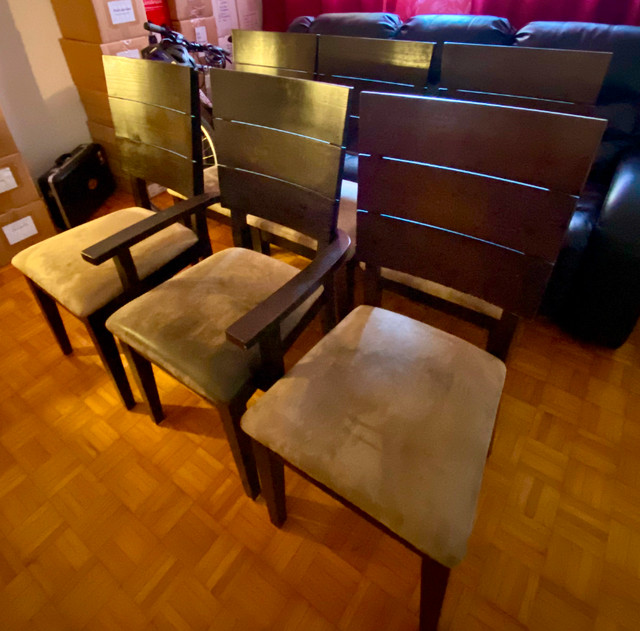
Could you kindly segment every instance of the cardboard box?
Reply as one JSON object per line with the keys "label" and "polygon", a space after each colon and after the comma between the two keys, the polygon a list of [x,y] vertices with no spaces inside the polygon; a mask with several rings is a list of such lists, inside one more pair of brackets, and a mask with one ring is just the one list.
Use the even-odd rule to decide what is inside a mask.
{"label": "cardboard box", "polygon": [[263,22],[262,17],[262,0],[236,0],[236,6],[239,28],[249,30],[262,30],[262,26]]}
{"label": "cardboard box", "polygon": [[96,43],[107,43],[125,39],[130,39],[144,35],[143,23],[147,20],[143,0],[51,0],[63,38]]}
{"label": "cardboard box", "polygon": [[61,39],[60,43],[72,77],[76,86],[80,89],[106,93],[107,90],[102,60],[102,55],[114,55],[140,58],[140,50],[149,44],[146,36],[141,37],[104,44],[98,44],[66,39]]}
{"label": "cardboard box", "polygon": [[4,156],[12,154],[18,153],[18,149],[2,113],[0,111],[0,156]]}
{"label": "cardboard box", "polygon": [[[216,19],[219,40],[223,40],[228,37],[233,29],[239,28],[238,16],[236,4],[236,0],[212,0],[213,12]],[[226,49],[226,45],[218,44]]]}
{"label": "cardboard box", "polygon": [[39,194],[24,161],[19,153],[16,153],[0,158],[0,212],[4,212],[24,205],[35,200],[39,199]]}
{"label": "cardboard box", "polygon": [[212,16],[204,18],[197,18],[192,20],[172,21],[172,29],[178,31],[184,35],[186,39],[200,43],[211,43],[217,45],[218,37],[215,18]]}
{"label": "cardboard box", "polygon": [[210,17],[213,15],[213,8],[210,0],[167,0],[171,19],[175,21],[189,20],[197,18]]}
{"label": "cardboard box", "polygon": [[86,113],[89,120],[102,125],[113,126],[112,117],[107,93],[99,91],[91,90],[80,88],[78,92]]}
{"label": "cardboard box", "polygon": [[8,264],[14,255],[26,248],[57,233],[43,201],[38,199],[25,205],[0,214],[0,266]]}

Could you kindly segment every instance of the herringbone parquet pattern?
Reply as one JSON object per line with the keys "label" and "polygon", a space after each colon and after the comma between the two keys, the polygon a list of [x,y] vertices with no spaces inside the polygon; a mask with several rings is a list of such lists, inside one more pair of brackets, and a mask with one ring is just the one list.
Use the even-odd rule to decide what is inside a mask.
{"label": "herringbone parquet pattern", "polygon": [[[120,405],[83,328],[73,318],[64,316],[76,353],[62,357],[19,273],[9,266],[0,270],[0,370],[0,627],[4,630],[113,630],[162,629],[234,631],[416,630],[419,562],[414,555],[288,471],[289,521],[280,532],[269,524],[264,505],[243,496],[216,412],[168,376],[157,375],[168,417],[160,427],[150,422],[142,403],[129,413]],[[478,518],[465,562],[453,571],[440,628],[454,631],[630,631],[640,628],[640,330],[617,352],[576,343],[548,323],[538,321],[522,325],[511,353],[493,451],[487,465]],[[420,306],[387,297],[397,308],[481,344],[483,332]],[[288,357],[292,362],[319,337],[319,326],[314,325]],[[211,224],[215,249],[229,244],[228,228]]]}

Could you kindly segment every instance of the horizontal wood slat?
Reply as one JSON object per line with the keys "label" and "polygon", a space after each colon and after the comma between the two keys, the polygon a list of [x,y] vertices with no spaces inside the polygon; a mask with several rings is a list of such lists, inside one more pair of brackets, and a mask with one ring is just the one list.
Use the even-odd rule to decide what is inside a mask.
{"label": "horizontal wood slat", "polygon": [[222,207],[258,216],[283,225],[313,237],[321,243],[328,243],[335,231],[336,212],[336,198],[327,198],[307,189],[292,185],[286,182],[247,172],[219,166]]}
{"label": "horizontal wood slat", "polygon": [[[294,81],[283,77],[276,79],[259,74],[240,73],[217,69],[211,69],[211,87],[214,116],[219,119],[231,120],[280,129],[325,141],[341,146],[344,138],[344,112],[349,100],[350,90],[346,87],[311,81]],[[224,94],[225,98],[216,98],[216,94]],[[254,97],[256,91],[260,94],[259,100]],[[249,76],[253,77],[253,81],[246,81]]]}
{"label": "horizontal wood slat", "polygon": [[553,266],[540,259],[531,257],[462,235],[409,222],[358,211],[357,226],[357,258],[369,265],[389,268],[424,278],[472,295],[499,306],[516,315],[527,317],[534,316]]}
{"label": "horizontal wood slat", "polygon": [[[146,103],[150,103],[190,114],[194,87],[197,93],[197,84],[192,79],[192,73],[196,72],[184,66],[174,65],[155,61],[112,56],[103,56],[103,62],[107,84],[107,89],[110,96]],[[165,85],[172,85],[172,90],[165,90]]]}
{"label": "horizontal wood slat", "polygon": [[469,44],[445,43],[442,62],[441,86],[452,89],[473,90],[588,104],[595,103],[611,59],[611,53],[604,52]]}
{"label": "horizontal wood slat", "polygon": [[573,196],[470,173],[366,156],[359,158],[359,188],[358,207],[375,214],[388,214],[466,234],[554,262],[577,200]]}
{"label": "horizontal wood slat", "polygon": [[234,67],[238,69],[238,64],[259,66],[293,70],[309,73],[311,79],[315,70],[317,43],[317,35],[305,33],[285,33],[236,29],[232,31],[234,63]]}
{"label": "horizontal wood slat", "polygon": [[302,71],[264,66],[249,64],[240,64],[234,61],[234,71],[248,72],[273,76],[277,76],[295,78],[309,80],[314,80],[314,72]]}
{"label": "horizontal wood slat", "polygon": [[433,51],[433,44],[424,42],[326,35],[318,35],[318,73],[326,80],[332,76],[338,76],[374,79],[378,81],[396,82],[412,85],[416,88],[422,88],[426,86],[428,72]]}
{"label": "horizontal wood slat", "polygon": [[297,135],[261,127],[219,120],[215,126],[215,143],[220,163],[230,167],[253,171],[290,182],[315,191],[325,197],[336,198],[336,185],[340,169],[340,147]]}
{"label": "horizontal wood slat", "polygon": [[116,136],[138,142],[149,144],[185,156],[190,155],[192,150],[192,117],[188,114],[144,103],[111,97],[109,99]]}
{"label": "horizontal wood slat", "polygon": [[139,143],[123,138],[116,138],[117,144],[121,159],[126,165],[127,172],[136,177],[152,182],[157,182],[182,194],[187,197],[194,195],[194,172],[192,160],[156,147]]}
{"label": "horizontal wood slat", "polygon": [[[396,158],[423,162],[481,173],[554,189],[576,195],[580,192],[606,125],[606,120],[515,108],[510,108],[427,97],[402,97],[364,92],[361,97],[359,151],[366,153],[375,153]],[[385,120],[385,133],[379,133],[377,121]]]}

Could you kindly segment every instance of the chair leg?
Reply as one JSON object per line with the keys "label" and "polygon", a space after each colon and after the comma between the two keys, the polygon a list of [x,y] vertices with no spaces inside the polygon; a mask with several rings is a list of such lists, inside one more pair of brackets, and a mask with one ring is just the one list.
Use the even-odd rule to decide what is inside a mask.
{"label": "chair leg", "polygon": [[284,465],[281,459],[270,450],[256,441],[252,441],[262,489],[262,493],[267,505],[270,520],[276,527],[281,527],[287,518],[284,482]]}
{"label": "chair leg", "polygon": [[122,342],[121,343],[124,353],[128,361],[135,380],[152,417],[155,423],[159,424],[165,417],[161,403],[153,371],[152,363],[141,355],[130,346]]}
{"label": "chair leg", "polygon": [[437,631],[438,624],[447,586],[450,570],[436,561],[425,555],[421,555],[421,561],[420,618],[419,631]]}
{"label": "chair leg", "polygon": [[217,405],[237,469],[245,492],[250,498],[255,499],[260,493],[260,485],[256,463],[253,453],[250,437],[241,430],[240,423],[241,418],[246,408],[245,402],[233,401],[227,405]]}
{"label": "chair leg", "polygon": [[30,288],[60,348],[64,355],[68,355],[72,353],[72,347],[66,331],[55,300],[45,292],[29,278],[25,277]]}
{"label": "chair leg", "polygon": [[103,319],[90,316],[85,321],[85,325],[104,365],[107,371],[111,376],[117,388],[119,394],[126,408],[131,409],[135,405],[135,401],[119,352],[115,339],[111,333],[107,330]]}

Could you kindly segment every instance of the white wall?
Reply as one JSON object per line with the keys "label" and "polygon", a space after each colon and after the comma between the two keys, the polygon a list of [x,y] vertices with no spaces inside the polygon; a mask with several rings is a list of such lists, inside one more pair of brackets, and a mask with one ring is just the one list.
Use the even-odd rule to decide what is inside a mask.
{"label": "white wall", "polygon": [[50,0],[0,0],[0,105],[16,143],[24,158],[33,177],[37,177],[50,167],[57,156],[72,149],[79,144],[90,140],[85,113],[70,75],[58,41],[61,36]]}

